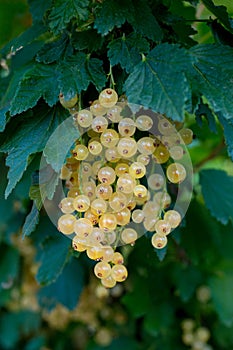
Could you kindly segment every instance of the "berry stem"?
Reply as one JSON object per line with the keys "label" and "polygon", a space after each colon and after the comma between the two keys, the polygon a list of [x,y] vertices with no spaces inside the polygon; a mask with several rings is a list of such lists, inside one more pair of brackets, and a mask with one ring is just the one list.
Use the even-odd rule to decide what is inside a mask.
{"label": "berry stem", "polygon": [[115,89],[115,85],[116,85],[113,74],[112,69],[111,63],[110,65],[110,70],[108,74],[108,76],[110,79],[110,89],[111,87],[114,91]]}

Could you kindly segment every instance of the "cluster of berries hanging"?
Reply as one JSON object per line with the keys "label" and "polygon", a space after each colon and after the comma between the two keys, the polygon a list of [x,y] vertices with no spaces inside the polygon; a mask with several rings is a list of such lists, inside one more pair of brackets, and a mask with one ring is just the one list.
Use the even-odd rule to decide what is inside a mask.
{"label": "cluster of berries hanging", "polygon": [[[115,286],[116,282],[123,282],[127,277],[128,273],[124,263],[124,257],[116,249],[119,245],[132,244],[144,233],[150,232],[152,245],[159,250],[166,246],[168,234],[181,223],[182,213],[174,209],[172,194],[169,194],[168,185],[172,184],[173,190],[186,180],[187,172],[184,160],[186,152],[185,145],[192,142],[192,133],[191,129],[181,128],[178,133],[175,123],[169,122],[165,116],[137,106],[128,104],[124,98],[118,100],[118,94],[112,89],[108,88],[101,92],[98,99],[91,104],[90,108],[72,112],[75,123],[81,135],[77,140],[61,171],[60,178],[66,181],[67,195],[60,201],[60,208],[63,214],[58,221],[58,229],[64,234],[70,236],[74,249],[80,252],[86,251],[87,256],[97,262],[94,269],[95,275],[100,278],[103,286],[110,288]],[[77,98],[67,101],[61,96],[60,100],[62,105],[72,111]]]}

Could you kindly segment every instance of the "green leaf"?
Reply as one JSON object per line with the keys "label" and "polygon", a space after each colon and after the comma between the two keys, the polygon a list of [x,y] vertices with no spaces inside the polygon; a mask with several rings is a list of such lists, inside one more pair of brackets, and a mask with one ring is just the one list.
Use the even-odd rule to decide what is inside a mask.
{"label": "green leaf", "polygon": [[224,131],[224,135],[227,146],[228,152],[228,154],[232,161],[233,161],[233,118],[229,119],[224,118],[224,117],[221,112],[217,113],[216,113],[221,124],[222,124]]}
{"label": "green leaf", "polygon": [[18,348],[17,343],[21,337],[28,337],[32,332],[37,332],[40,326],[41,320],[39,313],[34,312],[25,310],[22,311],[3,314],[0,320],[0,343],[4,349],[14,349]]}
{"label": "green leaf", "polygon": [[70,43],[70,39],[68,35],[67,34],[63,34],[62,36],[55,40],[44,45],[38,53],[36,59],[39,63],[40,62],[47,64],[64,59],[64,57],[71,56],[73,53],[73,49]]}
{"label": "green leaf", "polygon": [[177,267],[172,271],[174,283],[179,296],[183,302],[187,302],[193,295],[198,285],[201,284],[202,280],[202,274],[195,266],[189,265],[182,268],[180,268],[180,266]]}
{"label": "green leaf", "polygon": [[34,201],[35,205],[36,206],[38,211],[40,210],[43,204],[43,199],[41,198],[41,194],[39,185],[32,185],[30,188],[29,195],[30,199]]}
{"label": "green leaf", "polygon": [[162,249],[154,249],[157,256],[159,260],[159,261],[163,261],[167,253],[167,246],[166,246]]}
{"label": "green leaf", "polygon": [[212,111],[207,104],[199,103],[197,110],[195,112],[197,124],[198,124],[201,128],[203,123],[202,119],[203,115],[207,120],[209,127],[212,132],[217,133],[216,120]]}
{"label": "green leaf", "polygon": [[34,202],[32,208],[30,212],[27,216],[24,224],[22,228],[22,231],[23,237],[28,236],[34,231],[39,221],[39,211],[35,203]]}
{"label": "green leaf", "polygon": [[196,89],[204,95],[208,99],[209,103],[215,112],[222,112],[225,118],[232,119],[233,101],[233,84],[229,78],[233,73],[233,49],[227,46],[214,44],[207,45],[198,45],[189,50],[193,60],[193,69],[191,72],[191,84],[196,84]]}
{"label": "green leaf", "polygon": [[227,175],[226,171],[212,169],[208,169],[200,171],[200,182],[206,206],[210,211],[213,216],[223,224],[226,225],[229,221],[229,220],[233,221],[233,208],[232,204],[233,200],[233,177]]}
{"label": "green leaf", "polygon": [[101,60],[94,58],[88,58],[85,54],[80,52],[73,56],[60,63],[59,68],[59,86],[61,91],[66,99],[73,97],[78,91],[79,94],[82,90],[86,90],[91,82],[96,86],[97,90],[101,90],[105,84],[106,76],[103,70],[103,64]]}
{"label": "green leaf", "polygon": [[20,82],[13,99],[11,105],[10,111],[11,115],[15,115],[23,112],[35,106],[42,96],[49,106],[53,106],[58,100],[59,90],[57,80],[57,73],[56,71],[57,65],[46,65],[38,63],[26,72],[23,78]]}
{"label": "green leaf", "polygon": [[[49,137],[56,128],[66,117],[66,111],[59,106],[48,108],[48,106],[42,103],[42,104],[31,113],[26,113],[23,117],[14,119],[6,128],[6,138],[0,148],[0,152],[7,152],[6,164],[9,168],[8,177],[9,181],[6,190],[5,195],[7,198],[19,180],[20,180],[28,164],[30,155],[42,151]],[[14,134],[12,136],[12,130],[15,130]]]}
{"label": "green leaf", "polygon": [[227,9],[225,6],[216,6],[212,0],[202,0],[202,1],[209,11],[213,13],[219,20],[229,31],[233,32]]}
{"label": "green leaf", "polygon": [[125,89],[129,102],[140,104],[157,112],[164,113],[170,118],[174,120],[182,121],[184,117],[184,110],[189,88],[187,82],[184,72],[189,66],[189,59],[185,50],[176,45],[166,44],[157,45],[148,55],[145,60],[137,64],[125,83]]}
{"label": "green leaf", "polygon": [[41,258],[41,264],[38,271],[36,276],[36,280],[42,285],[47,285],[52,283],[56,281],[58,277],[62,272],[67,262],[69,255],[69,249],[71,245],[71,240],[59,233],[54,232],[54,237],[50,237],[46,239],[43,243],[43,252]]}
{"label": "green leaf", "polygon": [[[71,40],[72,40],[72,44],[76,50],[83,50],[87,49],[88,51],[89,52],[96,51],[100,50],[103,44],[104,40],[104,38],[94,29],[91,28],[86,30],[79,32],[73,34]],[[92,40],[89,39],[91,38]]]}
{"label": "green leaf", "polygon": [[71,116],[58,126],[54,132],[49,139],[43,152],[44,155],[48,164],[50,164],[55,171],[60,173],[60,171],[64,163],[68,153],[70,149],[74,142],[80,137],[79,130],[75,127],[74,122]]}
{"label": "green leaf", "polygon": [[216,272],[215,276],[209,277],[208,284],[211,290],[212,300],[215,308],[217,312],[222,323],[229,327],[233,325],[233,313],[232,294],[231,292],[233,288],[233,281],[232,270],[233,266],[232,262],[227,262],[219,266],[215,267]]}
{"label": "green leaf", "polygon": [[163,33],[156,19],[152,13],[151,9],[145,1],[146,0],[134,0],[133,2],[133,6],[131,10],[132,13],[128,20],[129,22],[132,26],[135,31],[150,39],[154,41],[161,41],[163,37]]}
{"label": "green leaf", "polygon": [[117,0],[119,1],[111,0],[103,1],[102,6],[98,9],[95,17],[94,28],[97,29],[98,33],[103,34],[101,35],[106,35],[116,27],[118,28],[125,23],[128,18],[132,15],[133,5],[131,0],[129,0],[126,2],[123,0]]}
{"label": "green leaf", "polygon": [[132,71],[133,67],[140,62],[141,58],[141,53],[148,53],[149,49],[149,43],[143,38],[137,34],[133,33],[126,37],[125,36],[116,39],[110,42],[108,46],[109,50],[108,51],[108,55],[110,62],[112,66],[119,64],[128,72]]}
{"label": "green leaf", "polygon": [[39,301],[42,307],[47,307],[45,308],[51,309],[55,307],[57,303],[63,304],[66,307],[71,310],[75,308],[77,305],[79,298],[84,286],[84,277],[83,268],[81,265],[79,260],[73,258],[65,267],[62,274],[58,278],[56,282],[50,285],[43,288],[39,291]]}
{"label": "green leaf", "polygon": [[50,12],[48,17],[49,21],[49,25],[52,30],[54,33],[58,33],[65,29],[67,25],[71,20],[71,19],[75,19],[79,21],[84,21],[88,19],[89,11],[88,7],[89,3],[89,0],[68,0],[64,2],[63,0],[54,0],[53,5]]}
{"label": "green leaf", "polygon": [[29,5],[31,14],[32,14],[33,20],[34,23],[35,21],[37,26],[39,21],[40,23],[43,19],[46,11],[50,8],[52,4],[52,0],[49,0],[41,2],[40,0],[28,0]]}
{"label": "green leaf", "polygon": [[20,263],[20,258],[18,250],[17,251],[14,247],[3,245],[1,245],[0,254],[0,290],[4,289],[4,285],[9,283],[12,285],[14,280],[18,274],[19,273]]}

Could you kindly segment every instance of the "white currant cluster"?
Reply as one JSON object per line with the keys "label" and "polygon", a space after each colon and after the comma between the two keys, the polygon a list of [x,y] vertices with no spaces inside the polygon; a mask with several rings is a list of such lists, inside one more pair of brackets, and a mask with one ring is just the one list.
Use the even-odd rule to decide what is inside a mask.
{"label": "white currant cluster", "polygon": [[171,123],[162,115],[151,116],[149,111],[141,109],[133,113],[125,99],[118,99],[117,93],[109,87],[101,92],[98,99],[91,104],[90,109],[84,109],[76,112],[74,105],[77,101],[77,96],[70,101],[66,101],[60,96],[61,103],[65,108],[69,108],[81,135],[61,171],[60,178],[66,181],[67,196],[60,201],[60,208],[63,214],[58,221],[58,228],[64,235],[71,235],[74,249],[80,252],[86,251],[89,258],[98,261],[94,270],[95,274],[105,287],[112,287],[118,282],[124,281],[127,276],[127,268],[123,265],[124,259],[120,252],[114,251],[118,245],[132,244],[146,231],[153,233],[151,240],[153,246],[158,249],[164,248],[167,243],[167,235],[180,224],[182,217],[178,211],[170,208],[172,200],[167,189],[167,183],[178,185],[186,179],[186,169],[182,161],[185,154],[185,145],[192,142],[192,133],[190,129],[182,128],[177,132],[176,125]]}

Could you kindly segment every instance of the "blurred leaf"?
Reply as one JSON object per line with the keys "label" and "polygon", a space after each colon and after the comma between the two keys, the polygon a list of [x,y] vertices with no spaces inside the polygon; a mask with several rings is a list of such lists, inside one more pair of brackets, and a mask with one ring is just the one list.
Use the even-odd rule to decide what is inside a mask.
{"label": "blurred leaf", "polygon": [[224,6],[216,6],[212,0],[202,0],[202,1],[209,11],[213,13],[219,20],[229,31],[233,32],[233,29],[230,22],[229,17],[227,10],[228,9]]}
{"label": "blurred leaf", "polygon": [[84,279],[83,267],[81,265],[79,260],[73,258],[65,267],[62,273],[58,278],[55,283],[52,284],[43,288],[39,292],[39,301],[42,307],[46,308],[51,309],[55,307],[57,303],[61,303],[66,307],[71,310],[75,308],[78,302],[81,293],[83,289]]}
{"label": "blurred leaf", "polygon": [[168,301],[168,302],[157,303],[152,305],[151,306],[146,315],[144,321],[144,329],[150,334],[155,337],[158,336],[159,333],[163,333],[167,328],[171,326],[174,321],[174,310],[171,304],[172,303]]}
{"label": "blurred leaf", "polygon": [[37,273],[36,278],[38,282],[42,285],[47,285],[52,283],[56,281],[58,277],[62,272],[66,264],[69,257],[69,250],[71,243],[70,239],[57,232],[56,228],[54,231],[54,237],[50,237],[46,239],[43,243],[43,252],[41,256],[41,264]]}
{"label": "blurred leaf", "polygon": [[96,58],[88,58],[84,53],[80,52],[75,55],[67,59],[60,63],[59,70],[59,86],[61,91],[66,99],[69,99],[74,96],[77,92],[79,93],[83,90],[85,91],[88,87],[91,81],[97,89],[97,90],[101,90],[105,84],[106,80],[105,74],[103,70],[103,62]]}
{"label": "blurred leaf", "polygon": [[20,265],[20,258],[18,250],[13,247],[4,245],[3,244],[0,248],[0,290],[5,288],[4,286],[10,283],[10,286],[12,286],[14,280],[18,274],[19,273]]}
{"label": "blurred leaf", "polygon": [[[119,348],[130,350],[138,350],[140,349],[139,345],[135,340],[128,337],[125,337],[124,336],[114,339],[113,340],[110,345],[108,345],[107,349],[110,350],[119,350]],[[86,350],[101,350],[104,348],[101,346],[99,346],[93,343],[92,344],[88,346]]]}
{"label": "blurred leaf", "polygon": [[202,122],[202,117],[204,117],[207,119],[209,127],[212,132],[217,133],[216,120],[213,114],[213,112],[209,107],[207,104],[199,103],[197,110],[195,112],[197,124],[201,127],[202,127],[203,121]]}
{"label": "blurred leaf", "polygon": [[211,169],[207,169],[200,172],[200,182],[206,206],[210,211],[213,216],[223,224],[226,225],[229,221],[229,220],[233,221],[233,208],[232,204],[233,200],[233,177],[227,175],[226,171]]}
{"label": "blurred leaf", "polygon": [[[43,150],[50,135],[67,115],[64,109],[58,106],[51,108],[44,104],[42,104],[33,111],[33,116],[29,113],[25,113],[25,115],[18,120],[18,118],[14,119],[12,123],[7,125],[6,134],[7,136],[0,148],[0,152],[7,152],[6,164],[9,168],[8,177],[9,181],[6,189],[5,196],[7,197],[21,178],[24,172],[27,167],[30,155]],[[16,130],[12,136],[12,129]]]}
{"label": "blurred leaf", "polygon": [[145,60],[136,65],[132,72],[127,79],[125,83],[125,89],[129,102],[140,104],[157,112],[164,113],[173,120],[182,121],[184,117],[184,111],[189,87],[188,86],[184,72],[189,65],[189,59],[185,50],[176,45],[166,44],[157,45],[148,55]]}
{"label": "blurred leaf", "polygon": [[226,263],[216,267],[216,272],[215,276],[209,277],[208,284],[211,290],[211,293],[214,306],[219,316],[222,323],[229,327],[233,325],[233,309],[232,298],[233,280],[232,271],[233,265],[232,260],[230,263]]}
{"label": "blurred leaf", "polygon": [[167,246],[163,247],[165,248],[159,249],[154,249],[159,260],[159,261],[163,261],[167,253]]}
{"label": "blurred leaf", "polygon": [[30,212],[27,216],[23,226],[22,229],[22,231],[23,237],[28,236],[34,231],[39,221],[39,211],[35,203],[34,202],[32,208]]}
{"label": "blurred leaf", "polygon": [[[104,38],[94,29],[91,28],[84,31],[74,33],[71,39],[72,40],[72,44],[75,48],[77,50],[83,50],[87,48],[88,52],[96,51],[100,50],[103,44],[104,40]],[[89,40],[91,36],[92,40]]]}
{"label": "blurred leaf", "polygon": [[44,15],[45,13],[49,8],[52,4],[52,0],[49,0],[41,2],[40,0],[28,0],[29,5],[31,14],[32,14],[33,20],[33,22],[36,22],[36,25],[34,26],[38,26],[39,23],[43,21]]}
{"label": "blurred leaf", "polygon": [[54,33],[58,33],[62,31],[71,20],[71,19],[75,19],[79,21],[84,21],[88,19],[89,12],[88,8],[89,2],[89,0],[68,0],[65,2],[62,0],[54,0],[53,5],[50,12],[48,17],[49,21],[49,25],[51,29]]}
{"label": "blurred leaf", "polygon": [[37,55],[36,60],[39,62],[46,63],[44,64],[52,63],[56,61],[58,61],[68,56],[71,56],[73,52],[73,49],[70,43],[70,39],[68,35],[67,34],[63,34],[59,38],[55,40],[45,44],[40,50]]}
{"label": "blurred leaf", "polygon": [[193,295],[198,285],[201,284],[202,280],[202,275],[198,268],[197,267],[188,265],[188,266],[183,267],[177,266],[173,269],[172,273],[175,286],[179,296],[183,302],[187,302]]}
{"label": "blurred leaf", "polygon": [[133,67],[141,61],[141,53],[147,53],[149,50],[149,43],[143,38],[137,34],[133,33],[126,37],[124,36],[111,41],[108,46],[109,47],[108,54],[109,59],[112,66],[113,66],[119,63],[123,69],[124,68],[128,72],[132,71]]}
{"label": "blurred leaf", "polygon": [[20,340],[21,336],[29,336],[31,332],[37,331],[40,325],[40,314],[30,311],[19,311],[19,312],[3,314],[0,318],[0,343],[4,349],[16,349],[16,343]]}

